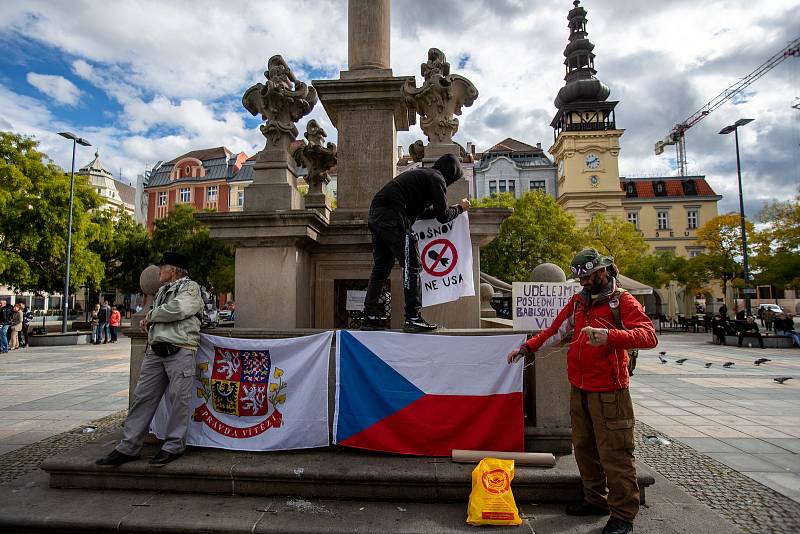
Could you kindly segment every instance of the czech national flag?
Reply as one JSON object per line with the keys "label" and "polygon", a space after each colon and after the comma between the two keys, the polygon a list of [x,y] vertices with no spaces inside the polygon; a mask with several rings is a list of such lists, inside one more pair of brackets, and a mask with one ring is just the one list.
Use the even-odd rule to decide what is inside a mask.
{"label": "czech national flag", "polygon": [[336,361],[336,407],[334,423],[334,442],[345,446],[397,453],[430,456],[450,456],[452,449],[511,451],[524,451],[523,403],[521,362],[508,366],[504,356],[524,341],[523,335],[481,336],[452,336],[339,330],[337,334]]}

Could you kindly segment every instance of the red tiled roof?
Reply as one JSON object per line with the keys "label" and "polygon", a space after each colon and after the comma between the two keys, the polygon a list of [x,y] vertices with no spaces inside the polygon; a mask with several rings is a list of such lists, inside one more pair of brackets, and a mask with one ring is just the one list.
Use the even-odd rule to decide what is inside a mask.
{"label": "red tiled roof", "polygon": [[519,152],[540,151],[541,149],[516,140],[512,138],[507,138],[490,148],[487,152]]}
{"label": "red tiled roof", "polygon": [[194,158],[203,161],[221,158],[227,158],[231,153],[226,147],[221,146],[219,147],[196,150],[184,154],[168,162],[168,164],[174,164],[185,158]]}
{"label": "red tiled roof", "polygon": [[666,189],[666,194],[662,197],[671,197],[718,196],[707,182],[705,178],[690,178],[695,184],[697,195],[685,195],[681,179],[668,179],[654,178],[648,180],[644,179],[628,180],[624,180],[620,182],[621,188],[625,191],[626,184],[630,182],[634,184],[637,195],[633,198],[655,198],[659,196],[655,194],[654,184],[659,181],[663,181]]}

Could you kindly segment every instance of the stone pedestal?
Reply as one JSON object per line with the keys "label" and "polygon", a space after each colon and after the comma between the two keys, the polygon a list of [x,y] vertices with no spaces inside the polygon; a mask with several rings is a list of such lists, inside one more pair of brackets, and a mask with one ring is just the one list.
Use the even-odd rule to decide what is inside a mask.
{"label": "stone pedestal", "polygon": [[287,138],[278,146],[268,146],[259,153],[254,168],[253,183],[248,186],[245,198],[244,210],[253,212],[271,210],[291,210],[303,208],[302,198],[297,188],[297,168],[287,149],[292,140]]}
{"label": "stone pedestal", "polygon": [[313,289],[310,252],[327,226],[327,222],[317,210],[302,210],[263,212],[202,213],[195,216],[209,227],[210,237],[221,240],[236,247],[236,326],[246,328],[279,329],[311,327],[313,323]]}

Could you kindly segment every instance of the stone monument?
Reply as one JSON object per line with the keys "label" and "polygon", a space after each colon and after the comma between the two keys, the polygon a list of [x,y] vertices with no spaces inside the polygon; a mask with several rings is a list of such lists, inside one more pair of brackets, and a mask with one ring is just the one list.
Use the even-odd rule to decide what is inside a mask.
{"label": "stone monument", "polygon": [[288,65],[280,55],[275,55],[268,60],[268,69],[263,73],[267,79],[266,85],[258,83],[249,88],[243,96],[242,101],[245,108],[253,115],[260,115],[266,122],[259,128],[268,141],[265,147],[258,155],[254,170],[253,183],[246,189],[244,210],[261,210],[297,209],[302,207],[301,197],[297,188],[297,171],[294,159],[289,153],[289,146],[295,139],[298,133],[295,123],[312,110],[317,101],[317,94],[315,89],[296,79]]}
{"label": "stone monument", "polygon": [[[259,114],[267,122],[260,128],[267,138],[267,146],[258,156],[252,185],[247,188],[243,213],[199,213],[195,216],[209,227],[210,236],[236,246],[236,283],[237,311],[236,330],[251,328],[290,331],[300,328],[359,328],[358,312],[348,307],[348,297],[366,288],[372,266],[371,238],[366,219],[370,203],[375,193],[396,175],[396,133],[415,123],[417,111],[423,110],[431,146],[420,147],[427,165],[446,152],[459,155],[459,146],[451,141],[459,122],[452,117],[477,97],[477,91],[468,80],[450,73],[443,54],[437,51],[423,67],[426,83],[417,90],[413,76],[394,77],[389,63],[390,0],[348,0],[348,68],[335,80],[314,80],[311,88],[295,77],[281,55],[272,56],[265,74],[268,83],[254,85],[244,94],[243,103],[252,114]],[[480,328],[479,248],[493,239],[510,210],[495,208],[470,210],[476,296],[438,307],[434,320],[449,328]],[[312,109],[318,96],[338,133],[337,145],[323,142],[327,133],[311,120],[306,128],[306,145],[289,154],[288,148],[299,132],[294,124]],[[403,321],[403,297],[399,266],[392,274],[383,299],[391,315],[391,328],[399,328]],[[337,165],[337,209],[331,212],[323,191],[328,169]],[[309,171],[309,193],[303,204],[296,187],[296,166],[301,162]],[[444,130],[427,121],[446,121]],[[457,198],[467,197],[467,184],[462,179],[463,192]],[[434,107],[424,104],[430,98]]]}

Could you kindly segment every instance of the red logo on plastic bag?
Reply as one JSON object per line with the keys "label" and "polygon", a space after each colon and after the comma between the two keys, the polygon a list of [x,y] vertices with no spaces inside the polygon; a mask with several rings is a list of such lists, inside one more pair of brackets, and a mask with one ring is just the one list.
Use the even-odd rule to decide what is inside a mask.
{"label": "red logo on plastic bag", "polygon": [[484,487],[489,493],[496,494],[502,494],[508,492],[510,488],[510,483],[509,476],[506,470],[502,469],[496,469],[483,473],[482,482]]}

